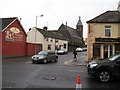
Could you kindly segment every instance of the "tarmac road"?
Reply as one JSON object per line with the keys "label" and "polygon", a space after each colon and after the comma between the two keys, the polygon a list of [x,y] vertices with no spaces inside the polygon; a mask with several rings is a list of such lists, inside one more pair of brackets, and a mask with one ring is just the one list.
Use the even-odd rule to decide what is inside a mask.
{"label": "tarmac road", "polygon": [[[109,83],[102,83],[95,79],[88,76],[87,73],[87,69],[85,63],[86,65],[85,59],[86,61],[86,52],[81,52],[77,54],[80,61],[72,62],[71,62],[73,57],[72,53],[69,53],[65,55],[59,55],[59,58],[57,63],[51,62],[47,64],[32,64],[30,58],[25,58],[9,59],[3,61],[2,68],[2,83],[3,88],[70,88],[73,90],[75,90],[76,84],[76,79],[79,74],[81,78],[81,82],[82,88],[120,88],[119,84],[120,82],[119,80],[116,80]],[[80,62],[85,65],[77,65],[81,63]],[[66,63],[67,61],[67,65]]]}

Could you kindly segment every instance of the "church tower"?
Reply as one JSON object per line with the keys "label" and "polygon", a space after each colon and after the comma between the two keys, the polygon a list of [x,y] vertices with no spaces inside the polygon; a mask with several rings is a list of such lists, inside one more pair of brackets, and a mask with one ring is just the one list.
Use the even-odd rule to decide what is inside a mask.
{"label": "church tower", "polygon": [[79,19],[76,26],[76,30],[79,36],[82,37],[83,37],[83,26],[81,21],[81,17],[79,15]]}

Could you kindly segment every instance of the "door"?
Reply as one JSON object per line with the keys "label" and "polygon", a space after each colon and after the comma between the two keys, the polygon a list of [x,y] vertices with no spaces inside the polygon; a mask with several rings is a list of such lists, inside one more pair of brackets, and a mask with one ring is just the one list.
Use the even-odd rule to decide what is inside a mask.
{"label": "door", "polygon": [[52,59],[52,57],[51,52],[48,52],[47,57],[47,61],[51,61]]}

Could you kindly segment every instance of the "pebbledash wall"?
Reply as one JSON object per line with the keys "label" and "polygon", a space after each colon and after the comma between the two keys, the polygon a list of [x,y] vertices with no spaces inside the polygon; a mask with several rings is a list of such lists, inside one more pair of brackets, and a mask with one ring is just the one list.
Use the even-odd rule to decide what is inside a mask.
{"label": "pebbledash wall", "polygon": [[[20,23],[21,22],[17,19],[14,20],[14,21],[3,30],[2,31],[2,58],[5,59],[3,58],[18,57],[32,55],[34,54],[35,44],[27,43],[26,44],[26,39],[27,35],[25,31],[24,30],[24,29]],[[37,45],[36,46],[37,48]]]}

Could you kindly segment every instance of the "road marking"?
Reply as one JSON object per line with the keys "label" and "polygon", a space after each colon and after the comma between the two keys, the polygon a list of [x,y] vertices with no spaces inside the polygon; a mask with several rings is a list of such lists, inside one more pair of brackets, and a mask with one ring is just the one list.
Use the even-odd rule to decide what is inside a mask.
{"label": "road marking", "polygon": [[26,62],[27,64],[31,64],[33,62]]}
{"label": "road marking", "polygon": [[[69,60],[64,62],[65,65],[69,65],[70,63],[74,61],[74,59]],[[79,59],[86,57],[84,56],[82,56],[80,57],[76,58]],[[81,65],[80,63],[79,65]]]}
{"label": "road marking", "polygon": [[79,70],[68,70],[71,72],[82,72],[83,73],[85,71]]}

